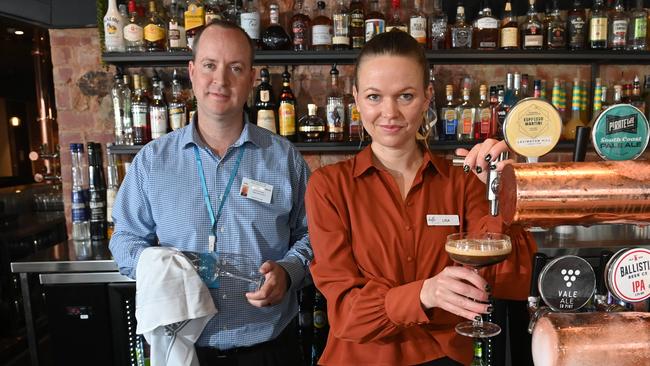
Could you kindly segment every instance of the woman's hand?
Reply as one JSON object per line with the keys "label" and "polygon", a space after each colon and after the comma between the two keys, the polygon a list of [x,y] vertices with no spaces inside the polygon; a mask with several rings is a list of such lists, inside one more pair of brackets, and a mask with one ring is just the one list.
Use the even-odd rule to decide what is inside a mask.
{"label": "woman's hand", "polygon": [[486,139],[485,141],[477,144],[470,150],[460,148],[456,150],[456,154],[465,157],[464,164],[464,168],[466,172],[473,171],[482,182],[486,183],[488,169],[495,169],[500,172],[506,165],[515,162],[511,159],[495,163],[494,162],[502,152],[509,151],[506,142],[493,139]]}
{"label": "woman's hand", "polygon": [[451,313],[468,319],[473,320],[482,313],[488,313],[492,311],[491,305],[477,302],[473,300],[484,301],[488,301],[488,294],[486,291],[488,285],[486,281],[474,271],[468,268],[457,266],[449,266],[435,276],[424,281],[420,294],[420,300],[423,307],[427,309],[437,307],[445,310]]}

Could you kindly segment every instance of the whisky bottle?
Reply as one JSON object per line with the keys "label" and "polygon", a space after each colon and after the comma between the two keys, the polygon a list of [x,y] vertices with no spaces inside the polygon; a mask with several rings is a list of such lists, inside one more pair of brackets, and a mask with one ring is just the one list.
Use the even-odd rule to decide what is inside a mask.
{"label": "whisky bottle", "polygon": [[445,49],[449,40],[449,32],[447,15],[442,11],[441,4],[441,0],[434,0],[434,7],[432,12],[429,16],[428,24],[429,22],[429,48],[433,50]]}
{"label": "whisky bottle", "polygon": [[330,71],[330,86],[327,97],[326,114],[328,141],[344,141],[345,121],[345,109],[343,97],[339,86],[338,79],[339,73],[336,67],[335,63]]}
{"label": "whisky bottle", "polygon": [[149,1],[149,7],[148,20],[147,24],[144,28],[145,49],[150,52],[163,51],[166,49],[166,28],[165,24],[162,20],[157,11],[155,1]]}
{"label": "whisky bottle", "polygon": [[360,114],[358,110],[352,93],[353,81],[353,77],[351,76],[346,79],[344,99],[346,116],[346,120],[348,139],[350,141],[362,141],[364,136],[363,135],[364,130],[362,124]]}
{"label": "whisky bottle", "polygon": [[511,50],[519,48],[519,30],[517,21],[515,16],[513,16],[512,11],[511,2],[506,0],[501,26],[499,40],[499,47],[502,49]]}
{"label": "whisky bottle", "polygon": [[553,8],[551,12],[550,17],[548,24],[547,29],[546,45],[548,49],[561,49],[566,48],[566,29],[565,22],[561,19],[560,15],[560,11],[557,0],[553,0]]}
{"label": "whisky bottle", "polygon": [[628,103],[628,105],[631,101],[631,85],[629,84],[624,84],[622,88],[621,103]]}
{"label": "whisky bottle", "polygon": [[479,90],[480,97],[480,101],[477,107],[476,118],[474,129],[474,139],[485,139],[491,137],[492,133],[491,132],[492,123],[491,122],[491,107],[490,103],[487,98],[487,85],[480,85]]}
{"label": "whisky bottle", "polygon": [[585,10],[580,0],[574,0],[572,9],[568,13],[568,37],[567,35],[569,49],[574,50],[578,50],[586,48],[587,33],[587,29],[586,25],[587,21]]}
{"label": "whisky bottle", "polygon": [[370,9],[365,20],[365,42],[369,42],[375,35],[385,32],[385,19],[382,13],[380,12],[378,0],[370,0]]}
{"label": "whisky bottle", "polygon": [[614,7],[610,14],[611,20],[609,23],[608,36],[608,41],[609,45],[612,50],[624,50],[626,47],[629,20],[624,8],[624,6],[621,0],[616,0]]}
{"label": "whisky bottle", "polygon": [[453,96],[453,85],[446,85],[445,92],[446,90],[446,104],[442,107],[441,112],[442,120],[440,124],[439,139],[445,141],[454,141],[457,139],[457,135],[458,119],[459,119],[456,107]]}
{"label": "whisky bottle", "polygon": [[451,47],[455,49],[466,49],[471,48],[472,44],[472,29],[473,27],[465,22],[465,13],[464,6],[460,5],[457,8],[456,21],[451,28]]}
{"label": "whisky bottle", "polygon": [[589,25],[589,48],[594,49],[608,49],[608,42],[607,35],[609,19],[603,4],[603,0],[594,0],[594,6],[590,14]]}
{"label": "whisky bottle", "polygon": [[529,0],[529,8],[527,14],[527,19],[521,26],[522,49],[533,50],[541,50],[543,47],[543,27],[541,23],[537,18],[537,13],[535,7],[535,0]]}
{"label": "whisky bottle", "polygon": [[255,123],[260,127],[265,128],[274,133],[276,133],[275,105],[274,101],[272,87],[269,81],[270,76],[268,69],[262,68],[260,71],[261,82],[256,89],[255,110]]}
{"label": "whisky bottle", "polygon": [[415,0],[413,10],[409,18],[409,28],[408,26],[409,33],[424,49],[427,45],[427,19],[426,15],[422,10],[422,0]]}
{"label": "whisky bottle", "polygon": [[150,135],[149,108],[149,103],[147,98],[144,93],[141,82],[141,76],[137,74],[133,75],[134,90],[131,103],[132,118],[133,124],[134,145],[144,145],[151,140]]}
{"label": "whisky bottle", "polygon": [[474,22],[474,33],[473,37],[474,43],[473,48],[484,50],[494,50],[498,48],[499,38],[499,22],[497,18],[493,16],[488,0],[483,0],[483,4],[481,14]]}
{"label": "whisky bottle", "polygon": [[261,37],[262,41],[262,48],[265,50],[289,50],[291,43],[291,39],[284,29],[279,23],[279,6],[275,2],[269,5],[270,22],[268,27],[266,28]]}
{"label": "whisky bottle", "polygon": [[330,50],[332,47],[332,21],[327,15],[325,8],[326,6],[325,1],[318,1],[317,4],[318,10],[317,15],[312,22],[312,46],[314,50],[319,51]]}
{"label": "whisky bottle", "polygon": [[204,22],[206,26],[216,19],[219,20],[225,19],[221,11],[221,8],[218,0],[203,0],[204,16]]}
{"label": "whisky bottle", "polygon": [[291,141],[296,141],[296,115],[295,111],[296,99],[290,86],[290,80],[291,76],[286,65],[282,74],[283,84],[279,100],[279,107],[278,111],[279,121],[279,134]]}
{"label": "whisky bottle", "polygon": [[462,103],[457,108],[457,115],[459,119],[458,123],[456,140],[461,141],[472,141],[474,138],[474,126],[476,118],[476,109],[470,100],[470,90],[468,85],[464,85],[462,92]]}
{"label": "whisky bottle", "polygon": [[184,127],[187,123],[187,118],[186,103],[182,96],[182,86],[178,77],[177,71],[176,69],[173,70],[172,87],[172,99],[169,105],[169,116],[170,126],[172,130],[176,130]]}
{"label": "whisky bottle", "polygon": [[251,39],[256,48],[260,46],[260,29],[261,23],[259,10],[256,3],[256,0],[244,0],[242,10],[239,16],[239,24],[242,29],[246,32]]}
{"label": "whisky bottle", "polygon": [[[490,120],[491,118],[490,136],[488,137],[492,138],[501,134],[502,136],[502,132],[499,132],[499,123],[498,106],[503,102],[504,98],[504,89],[503,85],[499,85],[496,87],[491,87],[490,94],[490,109],[491,113]],[[493,93],[492,88],[495,88]]]}
{"label": "whisky bottle", "polygon": [[149,107],[149,112],[151,124],[151,138],[155,139],[164,135],[168,132],[169,125],[168,120],[168,108],[163,98],[163,84],[161,80],[154,78],[153,83],[153,100]]}
{"label": "whisky bottle", "polygon": [[321,142],[326,129],[326,125],[322,118],[317,115],[317,106],[314,104],[307,104],[308,114],[304,116],[299,120],[299,124],[298,128],[301,139],[304,142]]}
{"label": "whisky bottle", "polygon": [[305,14],[309,12],[303,9],[303,0],[297,0],[294,5],[293,11],[293,15],[291,19],[291,29],[293,44],[293,51],[304,51],[310,49],[311,35],[310,37],[311,25],[311,18]]}
{"label": "whisky bottle", "polygon": [[627,43],[627,50],[646,50],[647,43],[646,39],[647,35],[647,14],[643,7],[643,0],[636,0],[634,9],[631,10],[627,36],[628,36]]}
{"label": "whisky bottle", "polygon": [[350,3],[350,26],[349,28],[352,46],[353,49],[361,49],[365,42],[365,26],[364,22],[365,16],[365,10],[363,2],[360,0],[352,0]]}
{"label": "whisky bottle", "polygon": [[125,42],[125,48],[127,52],[145,52],[144,40],[143,22],[137,12],[135,0],[129,0],[128,6],[129,14],[129,19],[123,31]]}
{"label": "whisky bottle", "polygon": [[185,28],[184,24],[182,22],[182,16],[180,7],[178,5],[177,0],[172,0],[169,11],[170,17],[168,23],[168,42],[167,47],[168,51],[187,51],[187,42]]}
{"label": "whisky bottle", "polygon": [[132,95],[130,85],[129,77],[126,73],[123,76],[123,81],[121,85],[121,96],[123,112],[122,117],[122,126],[123,130],[122,139],[122,144],[127,145],[134,145],[133,136],[132,111],[131,107]]}
{"label": "whisky bottle", "polygon": [[123,32],[125,24],[125,21],[119,11],[115,0],[108,0],[108,9],[103,19],[104,33],[104,45],[107,52],[125,52],[125,46]]}
{"label": "whisky bottle", "polygon": [[337,0],[337,2],[333,12],[332,19],[333,28],[332,47],[336,50],[345,50],[350,48],[350,36],[349,32],[350,22],[350,15],[349,11],[346,7],[343,0]]}
{"label": "whisky bottle", "polygon": [[585,121],[581,118],[580,108],[581,102],[580,81],[576,78],[574,82],[572,100],[572,112],[571,117],[564,127],[562,133],[562,137],[566,140],[570,141],[575,140],[576,132],[576,128],[580,126],[586,126]]}
{"label": "whisky bottle", "polygon": [[187,40],[187,44],[189,48],[193,48],[193,41],[196,34],[205,24],[205,15],[204,8],[202,4],[199,0],[189,0],[187,9],[184,14],[184,21],[186,33]]}
{"label": "whisky bottle", "polygon": [[391,5],[390,16],[386,24],[386,32],[394,30],[399,30],[404,32],[408,32],[408,26],[402,21],[401,16],[400,0],[391,0]]}

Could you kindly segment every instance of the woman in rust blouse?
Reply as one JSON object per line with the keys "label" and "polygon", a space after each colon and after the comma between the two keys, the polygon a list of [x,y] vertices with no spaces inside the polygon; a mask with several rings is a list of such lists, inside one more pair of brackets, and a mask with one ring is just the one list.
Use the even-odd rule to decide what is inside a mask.
{"label": "woman in rust blouse", "polygon": [[[315,256],[311,269],[316,286],[327,298],[330,332],[326,348],[319,362],[324,365],[449,365],[468,364],[472,358],[471,339],[457,335],[453,327],[464,318],[471,319],[492,309],[471,299],[487,300],[487,285],[491,286],[496,298],[525,300],[530,280],[530,261],[535,248],[529,235],[519,228],[505,226],[499,217],[489,216],[484,184],[491,160],[507,148],[504,142],[488,140],[467,151],[458,151],[466,156],[464,169],[450,166],[449,162],[433,154],[415,139],[432,94],[428,79],[428,63],[418,43],[405,32],[389,32],[374,37],[363,49],[357,61],[354,94],[365,128],[372,138],[372,144],[352,159],[318,169],[310,179],[306,199],[309,233]],[[513,252],[506,261],[481,271],[479,275],[466,268],[454,265],[444,250],[446,235],[461,231],[481,231],[504,232],[510,235],[513,242]],[[499,171],[507,161],[495,165]]]}

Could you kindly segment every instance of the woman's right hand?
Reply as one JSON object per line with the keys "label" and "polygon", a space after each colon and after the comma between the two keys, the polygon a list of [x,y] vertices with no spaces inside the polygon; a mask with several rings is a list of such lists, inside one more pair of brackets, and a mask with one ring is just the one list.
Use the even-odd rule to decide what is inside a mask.
{"label": "woman's right hand", "polygon": [[473,299],[484,302],[488,300],[488,283],[476,272],[466,267],[454,266],[449,266],[435,276],[425,280],[420,293],[420,299],[422,306],[426,309],[430,309],[435,307],[443,309],[453,314],[472,320],[483,313],[487,313],[491,312],[491,305],[474,301]]}

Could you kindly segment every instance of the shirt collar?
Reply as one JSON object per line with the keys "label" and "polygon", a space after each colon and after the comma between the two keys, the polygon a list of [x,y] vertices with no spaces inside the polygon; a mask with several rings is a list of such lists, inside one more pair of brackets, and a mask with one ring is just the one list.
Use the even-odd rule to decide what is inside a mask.
{"label": "shirt collar", "polygon": [[[372,150],[369,144],[365,149],[360,152],[354,157],[353,168],[353,176],[356,178],[360,176],[370,169],[379,169],[379,167],[374,164],[372,157]],[[426,149],[423,157],[424,169],[432,168],[446,178],[449,176],[449,163],[442,157],[433,155],[432,152]]]}
{"label": "shirt collar", "polygon": [[[207,148],[207,144],[204,142],[199,133],[196,122],[198,117],[198,113],[194,113],[193,117],[188,126],[183,129],[183,134],[181,138],[181,144],[182,148],[190,147],[195,145],[202,148]],[[261,136],[253,129],[248,127],[250,126],[248,117],[246,113],[244,113],[244,127],[238,139],[233,143],[232,147],[237,147],[242,146],[245,142],[250,142],[257,146],[261,146]]]}

